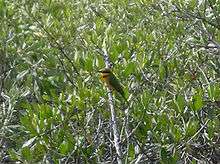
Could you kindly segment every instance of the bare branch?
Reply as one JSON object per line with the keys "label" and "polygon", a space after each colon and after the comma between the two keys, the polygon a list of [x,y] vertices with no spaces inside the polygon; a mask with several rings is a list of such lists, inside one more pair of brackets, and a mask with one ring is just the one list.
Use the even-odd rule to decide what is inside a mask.
{"label": "bare branch", "polygon": [[[113,131],[114,143],[115,148],[116,150],[117,156],[117,160],[118,164],[122,164],[122,159],[121,161],[122,156],[120,144],[120,140],[118,130],[117,124],[115,111],[114,106],[112,92],[107,87],[108,93],[108,98],[109,104],[111,115],[111,123]],[[106,65],[106,67],[110,67],[111,65],[111,64],[106,48],[105,38],[103,41],[103,46],[102,50],[103,54],[102,55]],[[106,34],[108,29],[108,27],[106,30]],[[110,24],[109,27],[111,26]]]}

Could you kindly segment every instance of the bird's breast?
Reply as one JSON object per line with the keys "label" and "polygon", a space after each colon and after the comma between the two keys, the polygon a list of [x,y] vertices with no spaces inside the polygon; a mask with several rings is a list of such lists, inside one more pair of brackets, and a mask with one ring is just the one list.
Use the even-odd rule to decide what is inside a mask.
{"label": "bird's breast", "polygon": [[102,73],[101,75],[101,79],[104,81],[108,80],[109,76],[110,75],[106,73]]}

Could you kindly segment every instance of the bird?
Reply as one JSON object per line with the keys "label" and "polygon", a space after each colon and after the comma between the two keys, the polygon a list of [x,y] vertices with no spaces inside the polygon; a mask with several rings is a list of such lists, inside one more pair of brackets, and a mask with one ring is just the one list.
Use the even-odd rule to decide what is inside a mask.
{"label": "bird", "polygon": [[127,99],[126,99],[124,90],[120,82],[119,81],[119,80],[114,74],[111,70],[110,68],[104,68],[100,70],[97,72],[101,73],[101,79],[106,85],[110,90],[116,90],[127,102]]}

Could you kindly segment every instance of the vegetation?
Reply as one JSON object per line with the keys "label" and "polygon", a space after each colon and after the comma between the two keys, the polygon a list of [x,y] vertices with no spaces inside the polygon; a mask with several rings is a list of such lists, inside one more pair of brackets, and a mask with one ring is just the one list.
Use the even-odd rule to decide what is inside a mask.
{"label": "vegetation", "polygon": [[[2,164],[11,161],[19,161],[23,163],[114,163],[195,163],[199,162],[216,163],[220,162],[220,33],[220,0],[172,0],[168,1],[160,0],[91,0],[74,1],[68,0],[18,1],[0,0],[0,46],[0,160]],[[128,104],[116,93],[109,92],[100,80],[98,70],[107,66],[111,67],[124,86],[125,92],[128,99]]]}

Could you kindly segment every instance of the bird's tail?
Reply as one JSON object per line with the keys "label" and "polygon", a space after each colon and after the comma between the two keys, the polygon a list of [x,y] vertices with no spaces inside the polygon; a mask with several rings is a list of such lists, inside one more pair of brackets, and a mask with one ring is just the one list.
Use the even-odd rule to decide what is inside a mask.
{"label": "bird's tail", "polygon": [[121,95],[127,104],[129,104],[124,92],[121,94]]}

